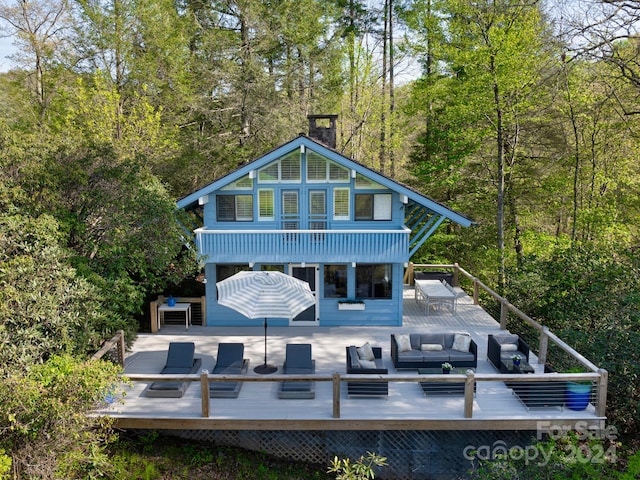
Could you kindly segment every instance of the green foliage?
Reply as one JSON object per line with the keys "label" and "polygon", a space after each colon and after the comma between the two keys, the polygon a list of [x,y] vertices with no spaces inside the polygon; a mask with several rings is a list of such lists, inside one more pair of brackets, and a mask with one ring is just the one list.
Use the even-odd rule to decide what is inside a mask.
{"label": "green foliage", "polygon": [[624,478],[619,470],[618,461],[618,453],[619,445],[604,439],[582,439],[573,432],[560,438],[536,442],[518,450],[513,449],[501,454],[497,454],[496,458],[480,460],[471,477],[484,480],[512,480],[516,479],[537,480],[551,480],[597,478]]}
{"label": "green foliage", "polygon": [[89,478],[111,478],[109,462],[103,448],[114,439],[109,418],[89,416],[90,412],[102,404],[104,393],[120,383],[120,368],[108,362],[83,362],[66,355],[52,357],[45,363],[32,365],[28,372],[3,371],[0,386],[0,404],[4,405],[0,412],[0,445],[11,457],[18,478],[82,479]]}
{"label": "green foliage", "polygon": [[[525,258],[518,269],[510,272],[507,296],[511,302],[548,327],[591,361],[609,372],[608,393],[608,418],[625,434],[632,437],[640,428],[638,417],[638,407],[640,399],[637,383],[640,376],[640,366],[636,360],[640,355],[640,332],[637,325],[640,320],[640,283],[637,253],[612,246],[608,248],[582,246],[574,249],[558,248],[547,256]],[[573,365],[557,365],[557,369],[570,367]]]}
{"label": "green foliage", "polygon": [[54,218],[49,215],[30,217],[16,215],[0,215],[0,363],[6,367],[25,369],[48,358],[53,354],[67,352],[83,352],[87,349],[95,349],[104,338],[96,326],[105,321],[101,308],[101,298],[96,289],[83,279],[77,277],[74,270],[68,264],[69,254],[61,244],[63,237]]}
{"label": "green foliage", "polygon": [[330,473],[336,473],[336,480],[363,480],[375,478],[375,467],[382,467],[386,465],[386,458],[378,455],[372,452],[367,452],[367,456],[362,456],[355,461],[352,461],[348,458],[339,459],[336,455],[327,471]]}
{"label": "green foliage", "polygon": [[172,478],[189,478],[200,479],[225,478],[261,480],[329,480],[330,476],[322,471],[321,466],[309,465],[270,457],[264,453],[247,451],[235,448],[219,447],[203,441],[192,441],[170,436],[161,436],[151,431],[150,435],[138,436],[132,433],[126,433],[121,436],[120,440],[109,447],[110,460],[114,467],[113,478],[128,480]]}
{"label": "green foliage", "polygon": [[0,480],[8,480],[11,478],[10,473],[11,473],[12,461],[10,456],[6,454],[4,450],[0,448]]}

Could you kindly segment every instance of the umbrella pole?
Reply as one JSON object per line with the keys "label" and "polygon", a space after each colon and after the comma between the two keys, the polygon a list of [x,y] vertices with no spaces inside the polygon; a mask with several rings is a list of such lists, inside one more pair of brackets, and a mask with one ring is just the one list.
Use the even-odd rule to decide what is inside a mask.
{"label": "umbrella pole", "polygon": [[254,368],[254,372],[260,374],[269,374],[273,373],[277,371],[277,367],[267,364],[267,317],[264,320],[264,351],[265,349],[264,358],[264,364],[258,366]]}

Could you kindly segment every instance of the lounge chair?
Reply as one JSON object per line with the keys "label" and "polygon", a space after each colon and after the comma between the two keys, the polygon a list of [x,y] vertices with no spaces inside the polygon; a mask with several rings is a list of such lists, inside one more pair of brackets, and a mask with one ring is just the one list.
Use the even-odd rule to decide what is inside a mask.
{"label": "lounge chair", "polygon": [[[244,374],[248,371],[249,359],[243,359],[244,349],[244,343],[220,343],[218,347],[218,351],[216,363],[211,373],[214,374],[237,375]],[[239,381],[232,381],[230,382],[209,382],[209,387],[210,397],[215,398],[237,398],[243,383]]]}
{"label": "lounge chair", "polygon": [[[201,366],[201,358],[194,358],[195,350],[195,344],[192,342],[171,342],[168,349],[166,362],[160,374],[194,374],[198,372]],[[183,382],[171,382],[160,381],[152,383],[143,394],[150,397],[177,398],[182,397],[192,382],[187,381]]]}
{"label": "lounge chair", "polygon": [[[300,375],[315,374],[315,362],[312,358],[311,344],[286,344],[285,362],[282,370],[284,374]],[[315,398],[315,382],[301,381],[285,381],[280,383],[279,398],[284,399],[311,399]]]}
{"label": "lounge chair", "polygon": [[487,355],[487,360],[501,373],[512,373],[505,367],[505,361],[511,359],[515,354],[528,363],[530,350],[526,342],[516,334],[509,334],[505,333],[496,335],[488,334]]}
{"label": "lounge chair", "polygon": [[[388,370],[384,366],[382,358],[382,349],[379,347],[371,347],[371,353],[373,353],[373,360],[363,359],[359,356],[357,346],[348,346],[346,349],[346,374],[387,374]],[[388,396],[388,382],[347,382],[347,392],[349,397],[370,397],[384,397]]]}

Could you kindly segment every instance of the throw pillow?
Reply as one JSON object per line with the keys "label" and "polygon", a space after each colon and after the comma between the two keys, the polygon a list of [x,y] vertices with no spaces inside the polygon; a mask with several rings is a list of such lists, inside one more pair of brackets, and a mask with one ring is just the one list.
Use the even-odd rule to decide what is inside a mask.
{"label": "throw pillow", "polygon": [[443,350],[443,346],[440,344],[422,344],[421,346],[421,350],[424,351],[439,351]]}
{"label": "throw pillow", "polygon": [[373,369],[377,368],[375,362],[376,361],[363,360],[359,360],[359,362],[360,366],[364,369]]}
{"label": "throw pillow", "polygon": [[471,339],[470,335],[466,334],[455,334],[452,348],[457,351],[464,352],[468,352],[470,347]]}
{"label": "throw pillow", "polygon": [[358,347],[356,350],[358,354],[359,360],[373,361],[375,358],[372,348],[368,342],[361,347]]}
{"label": "throw pillow", "polygon": [[517,351],[518,349],[518,345],[514,344],[501,344],[500,347],[503,352]]}
{"label": "throw pillow", "polygon": [[408,334],[401,334],[395,336],[396,342],[398,348],[398,352],[400,353],[412,350],[411,346],[410,335]]}

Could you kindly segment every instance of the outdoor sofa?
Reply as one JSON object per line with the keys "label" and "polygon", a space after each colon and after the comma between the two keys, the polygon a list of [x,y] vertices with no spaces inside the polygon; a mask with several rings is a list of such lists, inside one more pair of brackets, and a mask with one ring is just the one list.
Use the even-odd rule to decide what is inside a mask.
{"label": "outdoor sofa", "polygon": [[477,368],[477,345],[467,332],[458,333],[427,333],[391,334],[391,355],[393,363],[396,369],[440,368],[444,362],[449,363],[455,368]]}
{"label": "outdoor sofa", "polygon": [[[388,370],[384,366],[382,358],[382,349],[379,347],[372,347],[367,343],[361,347],[351,346],[346,347],[346,374],[387,374]],[[388,382],[347,382],[347,392],[349,396],[388,396]]]}
{"label": "outdoor sofa", "polygon": [[[195,358],[195,344],[192,342],[171,342],[168,349],[166,362],[160,374],[195,374],[200,370],[201,364],[201,358]],[[163,381],[156,381],[147,387],[143,395],[150,397],[173,398],[179,398],[183,396],[191,383],[190,381],[179,382]]]}

